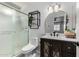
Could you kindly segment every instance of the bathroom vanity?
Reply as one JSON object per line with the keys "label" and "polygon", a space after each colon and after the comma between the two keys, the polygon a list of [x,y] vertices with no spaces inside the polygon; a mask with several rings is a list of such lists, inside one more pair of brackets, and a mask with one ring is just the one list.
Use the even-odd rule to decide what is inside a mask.
{"label": "bathroom vanity", "polygon": [[40,38],[40,56],[43,57],[76,57],[77,56],[76,53],[77,55],[76,50],[77,42],[79,42],[77,39],[66,38],[64,37],[60,37],[46,36],[46,35]]}
{"label": "bathroom vanity", "polygon": [[[43,57],[75,57],[79,55],[79,53],[76,52],[79,50],[79,49],[78,45],[79,46],[78,42],[79,44],[78,36],[76,39],[76,32],[75,34],[76,26],[76,20],[74,16],[70,18],[69,14],[64,11],[59,10],[61,11],[50,13],[52,14],[49,14],[45,20],[45,31],[45,35],[40,38],[40,56]],[[49,33],[49,35],[47,34],[46,33]],[[75,19],[72,19],[73,18]],[[62,34],[64,35],[61,35]],[[72,35],[73,34],[75,35]]]}

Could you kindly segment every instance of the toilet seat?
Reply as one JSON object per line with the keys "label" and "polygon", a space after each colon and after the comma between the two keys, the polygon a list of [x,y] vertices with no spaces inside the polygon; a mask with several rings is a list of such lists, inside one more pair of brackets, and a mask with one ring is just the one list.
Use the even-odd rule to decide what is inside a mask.
{"label": "toilet seat", "polygon": [[31,52],[38,47],[38,39],[39,38],[35,37],[30,41],[29,40],[29,44],[28,44],[21,49],[23,54],[26,54]]}
{"label": "toilet seat", "polygon": [[26,53],[30,52],[36,48],[36,46],[35,46],[30,43],[29,44],[24,47],[23,47],[22,51],[24,52],[22,53]]}

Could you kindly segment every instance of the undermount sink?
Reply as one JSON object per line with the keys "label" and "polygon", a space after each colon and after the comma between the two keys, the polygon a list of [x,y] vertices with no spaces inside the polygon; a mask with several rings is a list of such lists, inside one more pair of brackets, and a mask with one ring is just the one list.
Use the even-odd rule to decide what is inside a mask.
{"label": "undermount sink", "polygon": [[46,33],[43,37],[49,37],[56,38],[60,38],[65,37],[64,34],[58,34],[58,36],[54,36],[53,34],[51,35],[50,33]]}
{"label": "undermount sink", "polygon": [[52,34],[52,37],[49,33],[47,34],[46,34],[40,38],[42,38],[53,39],[58,40],[69,41],[75,42],[79,42],[79,39],[78,41],[75,37],[75,39],[71,38],[66,38],[63,34],[59,34],[59,36],[53,36]]}

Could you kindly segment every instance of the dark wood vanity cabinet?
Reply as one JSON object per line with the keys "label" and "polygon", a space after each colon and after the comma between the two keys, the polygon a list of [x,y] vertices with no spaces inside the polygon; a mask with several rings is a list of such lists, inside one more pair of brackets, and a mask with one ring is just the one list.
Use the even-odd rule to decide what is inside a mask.
{"label": "dark wood vanity cabinet", "polygon": [[41,39],[40,44],[40,56],[43,57],[76,57],[76,47],[73,42],[61,41],[48,39],[41,38],[40,41]]}

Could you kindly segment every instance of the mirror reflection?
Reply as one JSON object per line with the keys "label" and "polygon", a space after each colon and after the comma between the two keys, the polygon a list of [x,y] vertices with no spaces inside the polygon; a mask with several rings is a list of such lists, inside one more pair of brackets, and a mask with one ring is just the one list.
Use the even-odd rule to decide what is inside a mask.
{"label": "mirror reflection", "polygon": [[[75,28],[76,24],[76,22],[75,24],[76,20],[74,17],[74,19],[70,19],[68,14],[64,11],[59,11],[57,12],[53,12],[48,15],[45,21],[45,32],[48,33],[58,33],[65,34],[65,36],[69,36],[70,34],[70,36],[75,37],[76,36],[75,32],[76,26]],[[73,20],[74,20],[74,21],[73,22]],[[74,36],[72,36],[72,35],[73,35]]]}

